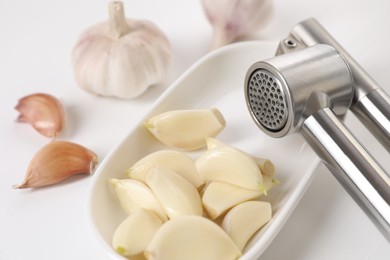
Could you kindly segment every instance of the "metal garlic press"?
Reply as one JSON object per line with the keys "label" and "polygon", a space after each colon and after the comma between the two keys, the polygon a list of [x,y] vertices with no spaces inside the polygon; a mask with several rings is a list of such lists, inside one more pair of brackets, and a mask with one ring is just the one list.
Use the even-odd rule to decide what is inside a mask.
{"label": "metal garlic press", "polygon": [[347,111],[351,110],[390,153],[390,98],[361,67],[313,17],[296,25],[292,30],[289,36],[281,41],[277,49],[275,57],[255,63],[248,69],[245,80],[245,96],[248,109],[256,125],[264,132],[273,137],[279,138],[291,133],[299,132],[311,146],[327,167],[390,242],[390,175],[378,163],[343,123],[343,119]]}

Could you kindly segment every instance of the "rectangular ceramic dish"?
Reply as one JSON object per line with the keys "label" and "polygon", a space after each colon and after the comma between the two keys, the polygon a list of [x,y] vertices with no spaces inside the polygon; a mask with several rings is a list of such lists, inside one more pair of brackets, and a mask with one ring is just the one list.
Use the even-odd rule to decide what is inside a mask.
{"label": "rectangular ceramic dish", "polygon": [[[244,94],[244,79],[247,70],[254,62],[268,58],[273,57],[278,43],[254,41],[235,44],[222,48],[206,56],[197,62],[188,70],[157,100],[144,120],[152,116],[169,110],[184,109],[206,108],[217,107],[225,117],[227,123],[226,127],[217,139],[243,150],[255,156],[269,158],[274,164],[276,168],[276,178],[281,182],[271,190],[268,195],[261,198],[272,203],[273,217],[271,221],[257,233],[248,246],[241,259],[257,259],[271,242],[288,218],[309,184],[319,160],[315,154],[299,135],[292,135],[279,139],[274,139],[267,136],[258,129],[252,120],[246,106]],[[91,185],[88,211],[92,229],[100,244],[107,252],[107,258],[122,259],[111,247],[111,240],[114,230],[125,217],[108,185],[108,178],[126,178],[124,171],[139,159],[151,152],[164,148],[144,127],[142,121],[107,155],[96,171]],[[192,156],[197,157],[196,151]]]}

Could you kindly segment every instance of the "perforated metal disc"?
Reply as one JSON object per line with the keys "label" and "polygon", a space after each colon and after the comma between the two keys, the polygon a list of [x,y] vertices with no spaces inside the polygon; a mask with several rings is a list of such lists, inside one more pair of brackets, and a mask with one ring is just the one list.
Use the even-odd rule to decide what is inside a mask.
{"label": "perforated metal disc", "polygon": [[262,126],[267,129],[274,132],[281,130],[285,125],[287,120],[288,114],[286,99],[282,88],[279,81],[274,75],[267,71],[262,69],[258,69],[252,73],[247,83],[247,96],[250,107],[255,117]]}

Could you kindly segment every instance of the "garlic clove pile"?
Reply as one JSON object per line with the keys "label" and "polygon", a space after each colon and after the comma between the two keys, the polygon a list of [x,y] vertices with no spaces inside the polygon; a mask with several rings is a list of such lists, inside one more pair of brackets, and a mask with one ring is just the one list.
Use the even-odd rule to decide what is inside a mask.
{"label": "garlic clove pile", "polygon": [[148,170],[157,164],[161,166],[169,169],[175,172],[183,177],[193,184],[195,188],[198,188],[205,183],[203,181],[200,177],[195,166],[195,162],[188,155],[183,152],[178,151],[174,150],[160,150],[147,155],[138,161],[126,171],[127,174],[130,178],[144,182],[145,176]]}
{"label": "garlic clove pile", "polygon": [[222,227],[226,232],[233,240],[240,250],[244,250],[245,246],[249,240],[254,234],[257,231],[264,225],[272,218],[272,211],[270,203],[261,201],[248,201],[240,204],[231,209],[226,215],[222,223]]}
{"label": "garlic clove pile", "polygon": [[240,251],[229,236],[218,225],[203,217],[195,216],[183,216],[171,220],[163,224],[157,232],[145,251],[145,255],[148,260],[153,260],[157,259],[162,260],[196,260],[200,259],[205,260],[214,260],[218,259],[229,260],[233,260],[238,259],[241,255]]}
{"label": "garlic clove pile", "polygon": [[145,184],[140,182],[136,180],[128,179],[110,179],[109,181],[113,188],[119,201],[121,207],[127,214],[131,214],[140,208],[144,208],[153,211],[158,217],[164,221],[168,219],[166,214],[164,210],[159,202],[151,190]]}
{"label": "garlic clove pile", "polygon": [[95,153],[88,149],[78,144],[66,141],[58,141],[54,140],[43,147],[36,153],[30,162],[23,183],[14,186],[14,188],[22,189],[23,188],[37,188],[58,183],[66,179],[71,176],[78,174],[90,174],[94,172],[96,164],[98,163],[98,159]]}
{"label": "garlic clove pile", "polygon": [[162,31],[154,24],[145,20],[126,19],[124,12],[123,2],[113,1],[108,3],[109,20],[91,27],[84,32],[80,37],[72,52],[72,60],[75,78],[79,86],[87,91],[98,95],[122,98],[134,98],[139,96],[151,86],[161,82],[165,79],[169,69],[171,61],[171,49],[169,41]]}
{"label": "garlic clove pile", "polygon": [[143,252],[154,236],[157,231],[161,226],[163,224],[162,220],[158,217],[151,211],[145,209],[139,208],[126,218],[117,228],[114,233],[112,240],[112,245],[115,250],[120,254],[127,257],[137,255]]}
{"label": "garlic clove pile", "polygon": [[144,123],[145,127],[159,140],[168,146],[185,150],[195,150],[206,146],[206,137],[214,137],[220,133],[226,126],[226,122],[221,112],[215,108],[211,109],[178,110],[168,111],[154,116]]}
{"label": "garlic clove pile", "polygon": [[15,109],[20,112],[16,122],[25,122],[31,124],[31,126],[41,134],[47,137],[51,137],[53,138],[58,136],[62,130],[64,126],[65,117],[65,113],[62,105],[60,101],[55,97],[51,95],[43,93],[36,93],[24,97],[19,100],[15,108]]}
{"label": "garlic clove pile", "polygon": [[264,26],[272,14],[272,4],[271,0],[201,0],[202,5],[206,16],[213,28],[214,34],[213,40],[211,48],[214,49],[233,42],[242,37],[252,34]]}
{"label": "garlic clove pile", "polygon": [[187,180],[178,174],[166,168],[157,165],[150,169],[145,177],[145,181],[160,202],[169,218],[172,219],[176,217],[180,217],[186,215],[195,215],[202,216],[203,212],[202,204],[200,196],[196,188]]}

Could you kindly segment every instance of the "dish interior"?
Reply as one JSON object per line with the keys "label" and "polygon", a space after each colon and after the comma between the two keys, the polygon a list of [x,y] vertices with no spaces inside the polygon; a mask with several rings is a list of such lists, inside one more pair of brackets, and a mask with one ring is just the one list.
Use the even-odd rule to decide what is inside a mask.
{"label": "dish interior", "polygon": [[[246,105],[244,94],[244,82],[246,71],[254,62],[273,57],[276,49],[277,44],[272,42],[255,42],[237,43],[223,48],[206,56],[195,64],[180,77],[156,102],[144,119],[169,110],[206,108],[217,107],[225,117],[227,123],[226,127],[217,139],[241,149],[254,156],[268,158],[273,162],[276,168],[276,178],[281,182],[271,190],[268,195],[261,198],[272,203],[273,213],[273,219],[254,236],[241,259],[252,259],[258,257],[270,243],[280,229],[303,194],[319,161],[310,148],[297,133],[283,138],[277,139],[266,136],[257,127],[251,118]],[[89,208],[90,223],[95,234],[111,256],[115,258],[122,259],[111,248],[111,240],[113,232],[125,216],[108,184],[108,178],[126,178],[124,171],[142,157],[154,151],[167,148],[154,138],[143,126],[143,122],[140,123],[110,152],[102,162],[95,173],[90,191]],[[188,153],[195,159],[202,151]]]}

